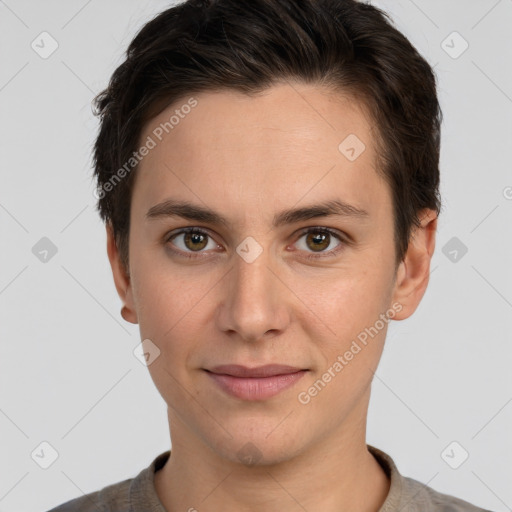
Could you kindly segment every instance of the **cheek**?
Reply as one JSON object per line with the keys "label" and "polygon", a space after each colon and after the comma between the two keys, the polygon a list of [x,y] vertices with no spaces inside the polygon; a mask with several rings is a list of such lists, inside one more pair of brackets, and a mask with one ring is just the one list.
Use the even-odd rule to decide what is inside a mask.
{"label": "cheek", "polygon": [[352,269],[339,276],[337,280],[329,279],[315,296],[309,291],[311,297],[310,308],[315,314],[316,322],[305,322],[308,337],[314,341],[318,350],[319,360],[315,377],[316,383],[312,393],[318,392],[324,398],[317,401],[318,405],[331,401],[338,403],[342,408],[350,404],[366,390],[376,369],[382,353],[389,320],[382,320],[382,315],[393,315],[390,311],[390,279],[382,270],[375,266],[357,270]]}
{"label": "cheek", "polygon": [[200,329],[201,321],[199,317],[201,310],[200,302],[206,291],[202,285],[188,289],[184,288],[183,284],[173,279],[146,279],[143,288],[139,288],[138,302],[139,306],[138,317],[141,334],[152,339],[167,350],[175,346],[179,346],[181,340],[184,344],[187,339],[195,337],[194,329]]}
{"label": "cheek", "polygon": [[[372,324],[378,319],[380,314],[386,311],[389,307],[389,299],[391,295],[391,279],[376,267],[367,267],[362,264],[360,268],[349,268],[327,274],[314,280],[314,286],[311,280],[306,281],[296,280],[295,289],[298,295],[315,315],[319,328],[323,325],[332,336],[334,344],[338,343],[357,331]],[[313,324],[309,326],[314,329]]]}
{"label": "cheek", "polygon": [[334,426],[350,412],[368,391],[383,350],[389,319],[385,315],[392,315],[387,301],[389,294],[386,286],[379,287],[376,276],[368,274],[366,279],[349,279],[331,283],[331,291],[329,295],[323,294],[321,300],[317,301],[315,308],[323,323],[329,327],[328,334],[319,336],[319,327],[313,328],[311,323],[308,335],[315,342],[320,362],[308,382],[300,388],[302,394],[298,401],[321,415],[327,410],[331,411],[328,420]]}
{"label": "cheek", "polygon": [[148,367],[152,380],[166,402],[174,404],[182,403],[188,393],[194,393],[194,387],[191,383],[189,373],[191,356],[199,350],[197,346],[204,338],[204,320],[201,299],[207,292],[207,283],[198,282],[195,286],[190,286],[190,277],[186,280],[160,273],[155,270],[140,276],[137,292],[139,309],[138,316],[141,339],[149,339],[158,347],[159,355]]}
{"label": "cheek", "polygon": [[143,327],[155,331],[154,336],[161,336],[174,325],[182,321],[187,321],[188,313],[193,311],[199,303],[201,299],[215,283],[212,275],[198,266],[186,268],[172,263],[163,248],[149,248],[134,256],[132,270],[132,284],[134,299],[139,315],[139,324]]}
{"label": "cheek", "polygon": [[219,286],[219,276],[199,269],[185,271],[175,266],[168,265],[164,268],[160,268],[148,260],[147,266],[139,265],[134,272],[133,287],[137,310],[141,339],[150,339],[159,348],[161,355],[160,361],[173,374],[178,373],[183,379],[187,370],[190,357],[197,352],[197,345],[205,342],[205,332],[212,315],[211,302],[215,286]]}

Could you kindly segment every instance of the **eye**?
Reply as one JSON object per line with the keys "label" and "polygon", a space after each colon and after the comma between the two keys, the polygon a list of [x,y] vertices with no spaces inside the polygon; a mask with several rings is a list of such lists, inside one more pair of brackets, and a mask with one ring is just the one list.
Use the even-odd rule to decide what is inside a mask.
{"label": "eye", "polygon": [[[300,234],[297,244],[300,251],[313,253],[303,256],[303,258],[310,259],[315,259],[337,255],[349,242],[338,232],[329,228],[323,227],[310,227],[303,230]],[[189,227],[170,234],[166,239],[169,244],[169,250],[180,257],[191,258],[199,258],[209,256],[204,253],[208,250],[214,250],[220,247],[213,239],[207,231],[194,227]],[[333,247],[334,237],[339,243]],[[177,247],[177,250],[171,247]],[[304,238],[303,242],[300,241]]]}
{"label": "eye", "polygon": [[[188,258],[203,257],[199,255],[203,252],[203,249],[215,249],[219,247],[212,239],[208,232],[197,228],[192,227],[190,228],[185,228],[176,233],[172,233],[167,239],[167,243],[172,241],[172,245],[178,247],[179,251],[172,248],[169,248],[172,252],[184,257]],[[175,240],[176,240],[182,243],[176,243]],[[200,253],[197,255],[193,254],[195,253]]]}
{"label": "eye", "polygon": [[[307,252],[313,251],[313,254],[306,255],[305,258],[310,259],[320,258],[337,255],[344,247],[347,242],[339,232],[323,227],[311,227],[302,231],[299,240],[297,244],[300,250]],[[333,245],[333,237],[340,243]],[[304,238],[304,243],[299,243],[302,238]],[[332,248],[326,251],[330,247]]]}

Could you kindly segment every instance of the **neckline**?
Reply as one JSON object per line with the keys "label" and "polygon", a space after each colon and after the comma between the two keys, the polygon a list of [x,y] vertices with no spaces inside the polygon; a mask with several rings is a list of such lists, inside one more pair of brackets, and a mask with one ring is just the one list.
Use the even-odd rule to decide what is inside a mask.
{"label": "neckline", "polygon": [[[171,449],[161,453],[154,458],[148,467],[142,470],[135,478],[130,487],[130,512],[136,512],[141,509],[151,512],[167,512],[160,500],[156,491],[155,482],[155,473],[161,469],[168,460],[171,454]],[[401,476],[393,460],[388,454],[373,446],[367,444],[368,451],[372,454],[384,471],[390,480],[390,487],[385,500],[378,512],[391,512],[397,509],[401,501],[403,485]]]}

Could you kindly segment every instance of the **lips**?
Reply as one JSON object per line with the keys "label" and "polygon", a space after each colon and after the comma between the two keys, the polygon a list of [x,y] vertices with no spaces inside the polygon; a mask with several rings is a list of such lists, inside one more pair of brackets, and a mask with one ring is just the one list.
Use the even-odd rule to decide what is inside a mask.
{"label": "lips", "polygon": [[260,367],[250,368],[240,365],[220,365],[208,370],[212,373],[224,375],[229,375],[234,377],[249,378],[253,378],[270,377],[280,375],[286,375],[298,372],[304,369],[295,367],[286,365],[272,364],[261,366]]}
{"label": "lips", "polygon": [[219,388],[223,392],[232,397],[242,400],[251,401],[256,400],[260,401],[269,399],[294,386],[309,370],[305,370],[295,367],[284,365],[273,364],[252,368],[239,365],[223,365],[217,366],[205,372]]}

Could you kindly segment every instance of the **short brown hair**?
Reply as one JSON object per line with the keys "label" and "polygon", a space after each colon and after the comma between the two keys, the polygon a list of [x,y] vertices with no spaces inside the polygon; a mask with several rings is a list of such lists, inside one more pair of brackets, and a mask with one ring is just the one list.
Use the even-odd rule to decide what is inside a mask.
{"label": "short brown hair", "polygon": [[[353,0],[188,0],[161,13],[142,27],[127,49],[125,61],[115,70],[106,89],[94,99],[95,112],[100,118],[100,129],[94,147],[94,168],[98,189],[98,210],[102,219],[111,224],[123,264],[128,269],[128,248],[131,199],[136,166],[133,158],[144,124],[170,104],[193,93],[226,89],[236,90],[251,95],[287,79],[330,87],[362,100],[377,127],[376,141],[379,158],[377,170],[391,188],[393,200],[396,265],[404,258],[413,226],[420,226],[419,213],[427,207],[440,213],[439,174],[440,129],[442,115],[436,92],[436,79],[432,69],[403,34],[393,27],[386,13],[373,6]],[[118,173],[129,160],[133,165],[133,172]]]}

